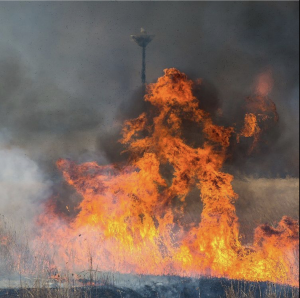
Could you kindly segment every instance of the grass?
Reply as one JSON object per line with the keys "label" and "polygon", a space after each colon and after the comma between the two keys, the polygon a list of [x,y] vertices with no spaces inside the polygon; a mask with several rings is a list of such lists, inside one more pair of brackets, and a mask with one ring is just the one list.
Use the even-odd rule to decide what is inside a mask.
{"label": "grass", "polygon": [[262,288],[260,284],[261,283],[239,282],[237,287],[231,282],[231,286],[224,287],[225,293],[225,298],[299,298],[299,289],[280,287],[277,286],[272,283],[266,283],[266,287]]}
{"label": "grass", "polygon": [[121,291],[117,292],[110,289],[98,288],[100,289],[94,288],[73,288],[69,287],[63,288],[53,288],[42,287],[38,288],[33,288],[27,289],[25,288],[12,291],[8,291],[2,294],[0,290],[0,297],[11,298],[124,298]]}
{"label": "grass", "polygon": [[[212,297],[211,295],[207,296],[203,293],[202,295],[198,294],[190,295],[183,291],[174,296],[169,294],[164,295],[158,291],[154,291],[150,294],[148,293],[142,296],[136,292],[111,286],[104,286],[98,287],[94,286],[80,287],[73,287],[72,284],[65,284],[60,287],[50,287],[48,283],[41,280],[37,280],[33,287],[28,288],[26,285],[17,289],[0,290],[0,297],[3,298],[76,298],[151,298],[201,298]],[[278,291],[272,284],[268,284],[266,291],[260,291],[259,286],[245,282],[241,282],[237,288],[232,283],[231,286],[225,287],[225,294],[217,297],[224,298],[294,298],[299,297],[299,291],[295,290],[291,292],[286,291],[282,289]]]}
{"label": "grass", "polygon": [[[8,279],[11,275],[16,283],[14,288],[8,284],[6,289],[1,290],[0,284],[0,298],[97,298],[142,298],[146,297],[151,298],[206,298],[205,294],[201,287],[199,289],[195,287],[193,294],[189,294],[183,289],[179,290],[176,296],[165,295],[161,294],[163,287],[173,289],[175,284],[164,284],[161,288],[157,287],[149,294],[141,295],[131,290],[117,287],[118,283],[115,279],[114,273],[101,272],[93,267],[93,259],[91,255],[87,256],[89,266],[88,270],[74,274],[70,272],[55,272],[48,257],[46,247],[41,247],[38,254],[33,255],[28,244],[28,235],[24,232],[16,232],[13,224],[5,220],[4,216],[0,216],[0,283],[2,278]],[[231,281],[231,285],[227,280],[223,286],[224,295],[215,297],[228,298],[294,298],[299,297],[299,289],[293,289],[285,287],[280,287],[271,283],[258,283]],[[127,287],[133,286],[129,283]]]}

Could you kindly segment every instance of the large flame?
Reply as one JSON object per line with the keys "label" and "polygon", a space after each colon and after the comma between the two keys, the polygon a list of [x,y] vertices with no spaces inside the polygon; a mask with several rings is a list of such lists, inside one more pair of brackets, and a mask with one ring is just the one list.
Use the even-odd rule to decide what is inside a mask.
{"label": "large flame", "polygon": [[[87,265],[102,270],[110,270],[128,273],[160,275],[164,274],[196,276],[205,275],[255,281],[270,281],[298,286],[298,239],[299,229],[298,222],[284,216],[277,227],[261,226],[255,230],[254,244],[250,247],[243,246],[240,239],[239,226],[234,203],[238,198],[231,185],[234,176],[221,171],[227,156],[227,149],[231,141],[245,137],[253,138],[253,146],[258,141],[267,119],[277,120],[276,106],[263,93],[248,99],[248,112],[245,117],[245,124],[241,131],[236,131],[231,127],[225,127],[214,124],[209,114],[198,108],[198,102],[192,92],[192,82],[182,73],[175,69],[167,69],[164,76],[158,79],[157,83],[148,86],[148,92],[144,99],[153,105],[152,110],[124,123],[122,142],[131,156],[128,163],[120,165],[98,165],[95,161],[78,165],[68,160],[59,160],[57,164],[67,182],[75,188],[83,197],[76,217],[71,221],[65,220],[49,209],[40,219],[43,229],[42,238],[49,243],[48,250],[57,252],[53,255],[57,266],[66,266],[73,271],[86,269]],[[196,186],[200,191],[200,196],[203,206],[200,224],[185,224],[186,197]],[[198,138],[194,143],[186,139],[183,130],[193,123],[198,126]]]}

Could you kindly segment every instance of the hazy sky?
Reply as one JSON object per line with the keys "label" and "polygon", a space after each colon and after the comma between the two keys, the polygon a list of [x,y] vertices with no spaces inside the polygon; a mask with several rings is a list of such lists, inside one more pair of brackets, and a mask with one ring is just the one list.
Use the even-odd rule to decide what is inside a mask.
{"label": "hazy sky", "polygon": [[274,89],[270,95],[276,104],[280,118],[278,129],[270,138],[269,149],[264,151],[260,158],[253,158],[238,164],[239,171],[261,176],[298,176],[299,118],[299,54],[299,2],[60,2],[0,2],[0,124],[1,136],[6,135],[6,144],[21,147],[30,158],[41,164],[51,165],[58,157],[70,157],[82,162],[94,158],[101,162],[111,159],[112,144],[117,138],[118,125],[125,116],[137,116],[139,105],[142,101],[140,88],[141,50],[130,38],[130,34],[138,33],[142,26],[155,37],[147,49],[147,82],[153,82],[162,75],[164,68],[175,67],[186,73],[192,78],[202,78],[228,119],[232,118],[247,96],[251,95],[256,75],[270,68],[274,79]]}

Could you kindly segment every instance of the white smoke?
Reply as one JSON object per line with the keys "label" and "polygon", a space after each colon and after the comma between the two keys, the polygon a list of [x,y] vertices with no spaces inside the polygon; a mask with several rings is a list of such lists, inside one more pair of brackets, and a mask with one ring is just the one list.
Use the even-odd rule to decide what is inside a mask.
{"label": "white smoke", "polygon": [[14,223],[15,227],[21,224],[31,228],[33,227],[35,216],[39,214],[41,209],[41,203],[51,194],[51,182],[45,178],[45,176],[36,163],[28,157],[22,149],[14,147],[10,145],[10,138],[8,133],[4,131],[0,131],[0,214]]}

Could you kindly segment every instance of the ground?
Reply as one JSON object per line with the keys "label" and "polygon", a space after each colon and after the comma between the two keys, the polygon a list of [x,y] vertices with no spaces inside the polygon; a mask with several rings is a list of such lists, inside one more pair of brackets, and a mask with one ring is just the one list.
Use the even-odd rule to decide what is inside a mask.
{"label": "ground", "polygon": [[232,280],[212,278],[203,278],[197,279],[166,276],[158,277],[153,276],[143,277],[133,277],[129,275],[123,275],[119,283],[116,281],[116,286],[110,285],[88,286],[63,288],[59,288],[57,285],[51,288],[47,287],[33,288],[24,288],[4,289],[0,290],[0,298],[54,298],[135,298],[224,298],[261,298],[266,297],[271,298],[294,298],[299,297],[299,289],[267,283],[255,283]]}

